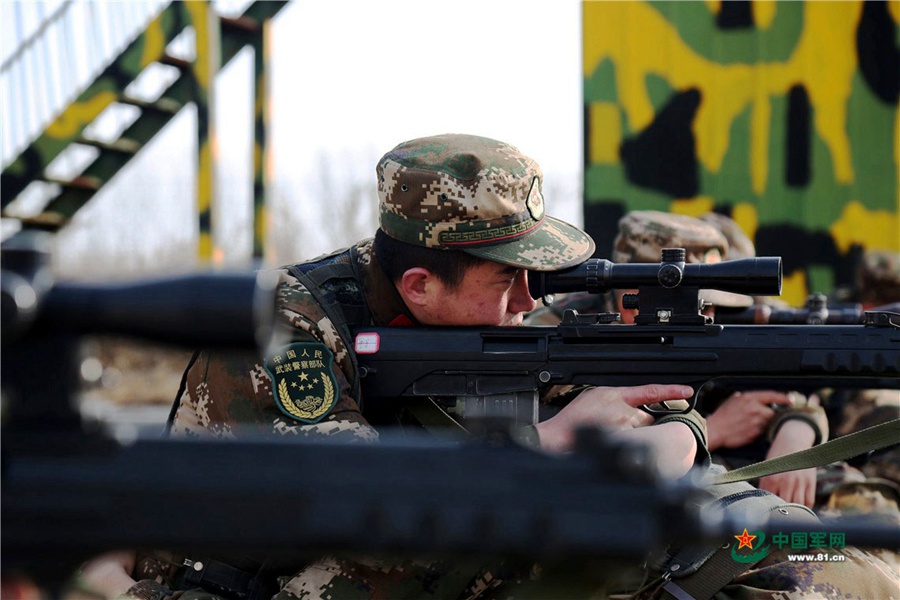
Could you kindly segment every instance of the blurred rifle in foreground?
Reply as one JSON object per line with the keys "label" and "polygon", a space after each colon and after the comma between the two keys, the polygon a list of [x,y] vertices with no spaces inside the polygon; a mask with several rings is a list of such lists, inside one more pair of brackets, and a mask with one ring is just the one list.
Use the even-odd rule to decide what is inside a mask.
{"label": "blurred rifle in foreground", "polygon": [[268,438],[231,440],[145,439],[117,440],[96,424],[83,422],[74,403],[78,389],[77,352],[80,335],[91,333],[132,334],[162,342],[250,348],[264,346],[274,301],[272,283],[253,274],[209,274],[108,285],[53,283],[47,274],[47,253],[38,238],[4,246],[2,280],[3,347],[2,568],[4,575],[24,574],[46,585],[59,585],[81,562],[102,551],[118,548],[165,548],[200,553],[258,550],[273,554],[312,556],[325,552],[384,552],[586,558],[637,557],[674,536],[703,537],[705,531],[690,499],[696,488],[667,484],[657,478],[643,448],[614,445],[586,432],[579,452],[567,458],[550,457],[515,446],[498,447],[437,439],[383,437],[383,443],[367,446]]}
{"label": "blurred rifle in foreground", "polygon": [[[170,548],[187,552],[254,551],[312,556],[325,552],[374,552],[520,556],[563,562],[635,558],[672,541],[686,542],[727,537],[754,523],[724,521],[696,510],[697,487],[659,480],[643,448],[611,444],[594,432],[585,432],[577,452],[568,457],[552,457],[513,446],[498,447],[407,438],[366,446],[265,439],[225,441],[117,439],[83,421],[72,403],[78,387],[76,360],[78,336],[85,333],[133,333],[163,341],[257,347],[269,327],[256,319],[271,312],[274,289],[253,275],[212,275],[107,286],[57,284],[48,281],[39,246],[4,247],[2,280],[3,336],[2,573],[23,573],[47,585],[58,585],[78,563],[101,551],[116,548]],[[839,526],[849,543],[893,545],[897,536],[879,526]],[[654,374],[653,381],[667,381],[670,370]]]}

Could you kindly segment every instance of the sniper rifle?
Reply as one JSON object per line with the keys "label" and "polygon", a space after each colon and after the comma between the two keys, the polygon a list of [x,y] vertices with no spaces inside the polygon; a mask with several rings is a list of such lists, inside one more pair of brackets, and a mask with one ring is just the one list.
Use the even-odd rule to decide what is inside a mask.
{"label": "sniper rifle", "polygon": [[595,258],[562,272],[529,272],[529,290],[534,299],[567,292],[603,293],[612,289],[637,289],[637,294],[625,294],[626,307],[639,309],[634,326],[615,326],[618,314],[582,314],[568,309],[558,326],[494,327],[356,327],[352,334],[365,402],[377,402],[379,398],[418,397],[435,398],[451,413],[465,406],[466,415],[505,415],[530,424],[538,418],[538,395],[552,386],[623,386],[656,383],[690,384],[696,393],[688,408],[655,407],[658,412],[684,412],[701,402],[706,383],[737,385],[744,389],[772,386],[801,391],[826,387],[900,388],[900,313],[866,312],[863,324],[834,326],[810,325],[720,325],[703,315],[700,288],[754,295],[778,295],[781,288],[781,258],[755,257],[710,264],[684,264],[684,249],[664,249],[661,262],[618,264]]}

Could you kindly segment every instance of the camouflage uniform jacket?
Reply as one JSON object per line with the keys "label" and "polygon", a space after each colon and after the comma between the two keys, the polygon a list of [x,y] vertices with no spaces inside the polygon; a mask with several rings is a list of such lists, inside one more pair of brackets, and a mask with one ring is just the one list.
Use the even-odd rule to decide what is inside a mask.
{"label": "camouflage uniform jacket", "polygon": [[[337,328],[312,292],[304,286],[288,268],[278,270],[277,303],[277,326],[285,334],[287,347],[298,344],[300,349],[321,352],[321,356],[331,358],[312,368],[303,363],[292,383],[323,373],[336,384],[330,394],[320,393],[322,401],[301,419],[293,416],[288,394],[279,394],[278,386],[288,377],[272,377],[279,365],[269,364],[251,352],[241,356],[205,350],[199,351],[189,367],[171,426],[172,435],[213,435],[221,437],[237,436],[243,427],[262,428],[276,435],[333,436],[364,441],[374,441],[378,434],[362,414],[358,394],[352,393],[356,375],[351,355]],[[328,289],[315,291],[338,299],[363,297],[371,315],[371,325],[413,324],[412,317],[393,285],[375,264],[369,240],[356,246],[358,280],[343,280]],[[336,261],[350,261],[350,252],[332,254]],[[325,262],[321,257],[310,262]]]}

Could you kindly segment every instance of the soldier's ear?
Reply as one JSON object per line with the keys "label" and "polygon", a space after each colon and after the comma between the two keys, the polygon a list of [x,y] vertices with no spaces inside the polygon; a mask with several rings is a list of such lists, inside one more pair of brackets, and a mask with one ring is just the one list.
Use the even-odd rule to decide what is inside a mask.
{"label": "soldier's ear", "polygon": [[408,304],[422,307],[426,307],[435,302],[440,296],[443,284],[431,271],[422,267],[416,267],[406,270],[400,278],[397,286],[401,295]]}

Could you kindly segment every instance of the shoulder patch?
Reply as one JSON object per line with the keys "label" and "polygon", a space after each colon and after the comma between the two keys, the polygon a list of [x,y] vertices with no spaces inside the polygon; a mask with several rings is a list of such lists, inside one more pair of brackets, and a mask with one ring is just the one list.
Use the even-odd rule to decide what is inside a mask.
{"label": "shoulder patch", "polygon": [[273,381],[273,394],[276,404],[282,412],[293,419],[307,423],[317,423],[325,417],[336,403],[338,392],[338,385],[332,369],[333,354],[323,343],[296,342],[277,350],[265,360],[264,367]]}

